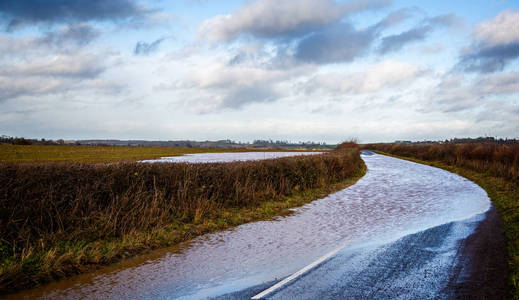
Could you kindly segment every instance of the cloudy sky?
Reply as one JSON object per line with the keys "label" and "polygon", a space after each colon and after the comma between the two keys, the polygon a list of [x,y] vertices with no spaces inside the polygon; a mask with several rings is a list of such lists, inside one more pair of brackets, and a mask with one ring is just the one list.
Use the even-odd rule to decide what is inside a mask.
{"label": "cloudy sky", "polygon": [[196,140],[231,139],[241,141],[260,139],[337,142],[353,137],[363,142],[436,139],[485,136],[519,138],[519,0],[432,1],[390,0],[258,0],[250,1],[188,0],[166,1],[112,0],[1,0],[0,8],[0,134],[34,138],[99,139]]}

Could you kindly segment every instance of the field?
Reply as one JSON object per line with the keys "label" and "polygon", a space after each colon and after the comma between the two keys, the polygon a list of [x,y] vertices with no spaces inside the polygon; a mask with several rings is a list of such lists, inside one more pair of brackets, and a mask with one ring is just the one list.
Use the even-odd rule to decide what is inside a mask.
{"label": "field", "polygon": [[[63,156],[46,154],[46,162],[0,163],[0,229],[2,233],[0,248],[0,294],[80,273],[156,248],[172,245],[204,233],[225,229],[246,222],[270,218],[276,215],[289,213],[288,208],[301,205],[347,186],[363,175],[365,168],[355,144],[345,144],[336,151],[322,155],[295,157],[261,161],[201,164],[145,164],[133,162],[107,163],[47,162]],[[105,153],[102,148],[96,150],[104,153],[106,160],[120,159],[127,160],[138,154]],[[171,152],[140,153],[138,159],[169,155]],[[90,159],[91,152],[80,157]]]}
{"label": "field", "polygon": [[376,150],[400,157],[442,168],[459,174],[475,182],[486,190],[494,205],[497,209],[503,221],[505,234],[508,243],[509,277],[509,283],[511,287],[511,297],[519,300],[519,145],[471,144],[449,144],[417,145],[377,144],[365,145],[366,149]]}
{"label": "field", "polygon": [[[65,145],[61,146],[45,145],[0,145],[0,162],[104,162],[134,161],[138,160],[153,159],[168,156],[176,156],[186,154],[202,153],[260,151],[273,151],[273,149],[263,150],[245,148],[233,149],[199,148],[179,148],[157,147],[106,146],[71,146]],[[277,149],[274,151],[284,151]]]}

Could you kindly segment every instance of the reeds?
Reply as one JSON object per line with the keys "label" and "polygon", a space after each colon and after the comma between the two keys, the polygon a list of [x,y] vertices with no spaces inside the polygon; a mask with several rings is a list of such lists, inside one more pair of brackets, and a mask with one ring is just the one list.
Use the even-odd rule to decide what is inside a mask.
{"label": "reeds", "polygon": [[445,143],[447,144],[412,145],[390,144],[374,144],[366,145],[365,148],[369,149],[378,150],[400,156],[412,157],[423,160],[430,161],[440,161],[450,165],[462,167],[505,179],[514,182],[519,182],[519,145],[476,144],[472,143],[468,144],[463,144]]}

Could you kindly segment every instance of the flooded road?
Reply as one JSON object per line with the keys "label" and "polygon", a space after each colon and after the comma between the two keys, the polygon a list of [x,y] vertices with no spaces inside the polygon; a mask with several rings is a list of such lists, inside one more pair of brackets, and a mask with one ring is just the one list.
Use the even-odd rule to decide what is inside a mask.
{"label": "flooded road", "polygon": [[251,161],[296,156],[323,154],[323,152],[230,152],[228,153],[210,153],[186,154],[181,156],[163,157],[159,159],[151,160],[145,160],[142,162],[161,162],[159,163],[168,162],[176,162],[199,163],[227,162],[240,161]]}
{"label": "flooded road", "polygon": [[[470,181],[443,170],[381,155],[363,155],[369,172],[353,186],[296,209],[293,215],[275,220],[244,224],[232,230],[203,236],[174,248],[159,251],[100,270],[96,273],[78,276],[11,297],[87,299],[196,299],[224,295],[274,281],[292,274],[338,246],[347,242],[347,246],[339,255],[345,265],[349,260],[358,265],[365,264],[367,260],[348,252],[367,247],[377,249],[376,256],[385,252],[385,245],[397,244],[399,239],[442,225],[471,218],[488,210],[490,203],[485,191]],[[466,236],[473,229],[461,226],[463,230],[449,230],[450,240]],[[448,260],[449,256],[440,256],[440,261]]]}

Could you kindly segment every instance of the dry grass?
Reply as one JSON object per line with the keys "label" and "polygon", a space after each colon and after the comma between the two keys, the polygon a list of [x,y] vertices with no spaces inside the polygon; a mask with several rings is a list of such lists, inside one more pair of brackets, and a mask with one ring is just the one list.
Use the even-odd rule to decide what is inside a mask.
{"label": "dry grass", "polygon": [[519,300],[519,145],[493,145],[473,144],[413,145],[378,144],[365,145],[366,149],[376,150],[423,163],[427,163],[459,174],[475,182],[486,190],[493,203],[497,209],[503,221],[505,234],[508,242],[509,266],[509,281],[511,288],[511,298]]}
{"label": "dry grass", "polygon": [[519,145],[470,144],[455,144],[450,143],[446,144],[418,145],[384,144],[376,144],[366,145],[366,148],[377,150],[401,156],[412,157],[427,161],[441,161],[447,164],[466,168],[515,182],[519,182]]}
{"label": "dry grass", "polygon": [[329,154],[249,162],[201,164],[153,164],[131,163],[95,164],[79,163],[32,163],[22,164],[0,163],[0,226],[1,238],[0,293],[25,287],[87,270],[89,265],[107,264],[149,249],[170,245],[200,234],[271,216],[301,202],[295,198],[315,199],[330,187],[359,176],[363,165],[358,149],[349,148]]}

